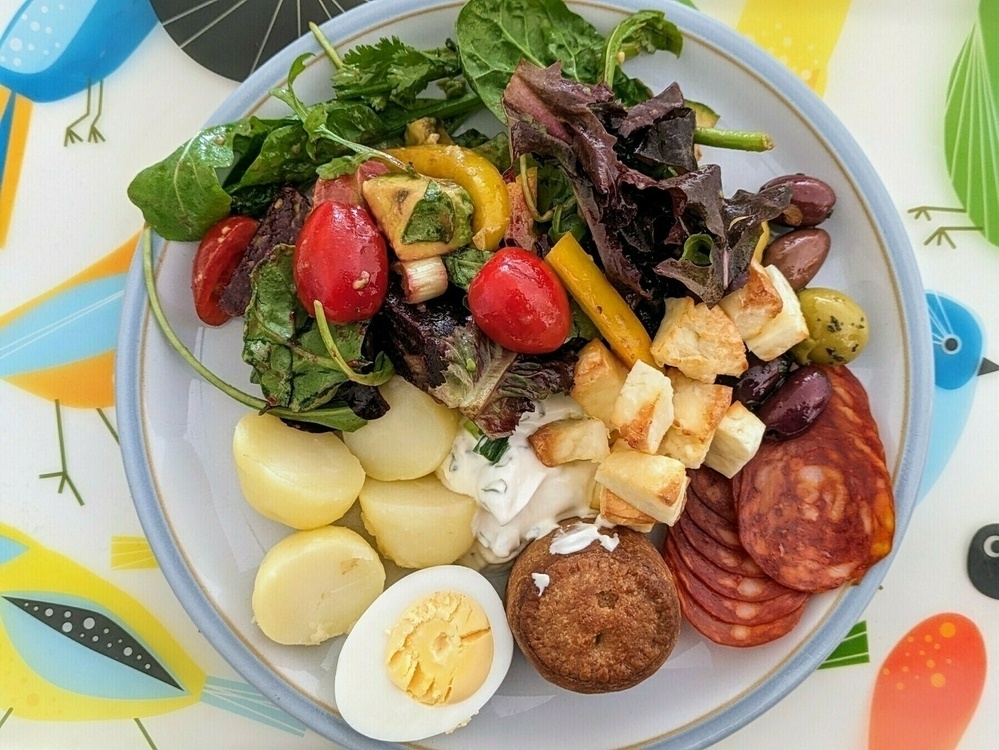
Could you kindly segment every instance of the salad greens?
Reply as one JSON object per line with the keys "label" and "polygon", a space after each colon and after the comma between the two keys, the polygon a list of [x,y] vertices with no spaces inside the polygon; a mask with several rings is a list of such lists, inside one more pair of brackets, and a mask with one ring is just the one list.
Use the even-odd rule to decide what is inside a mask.
{"label": "salad greens", "polygon": [[[574,303],[571,333],[562,347],[550,355],[520,355],[502,348],[474,325],[462,294],[493,253],[468,246],[442,256],[451,287],[443,296],[417,305],[406,303],[395,280],[380,311],[369,321],[335,326],[300,302],[293,282],[293,236],[310,204],[305,196],[318,179],[353,178],[360,163],[373,159],[405,172],[412,169],[385,151],[414,136],[409,126],[472,148],[534,190],[522,191],[520,226],[535,227],[534,250],[542,255],[564,234],[571,233],[598,261],[613,284],[624,293],[648,328],[659,324],[654,310],[665,296],[692,293],[711,305],[741,283],[763,222],[781,213],[791,196],[785,187],[724,198],[717,166],[698,166],[694,143],[758,151],[771,146],[766,135],[699,128],[696,113],[708,108],[686,100],[676,83],[657,95],[621,68],[631,56],[662,50],[680,56],[684,39],[661,11],[640,11],[622,20],[607,37],[559,0],[468,0],[458,14],[453,41],[422,51],[392,37],[339,54],[314,26],[313,31],[331,65],[335,98],[309,105],[293,90],[311,55],[294,60],[285,85],[270,93],[292,110],[287,116],[269,119],[254,117],[208,128],[133,179],[128,192],[152,228],[167,240],[199,240],[217,221],[236,212],[264,219],[228,290],[226,312],[244,317],[244,356],[265,399],[245,395],[207,371],[173,334],[157,300],[147,248],[146,279],[156,317],[172,343],[203,376],[242,403],[290,419],[350,431],[388,408],[374,387],[397,372],[473,422],[481,433],[484,452],[493,454],[535,400],[570,389],[577,346],[598,335],[592,321]],[[485,107],[508,127],[492,137],[460,127],[469,115]],[[409,224],[420,239],[436,238],[442,228],[416,215]]]}

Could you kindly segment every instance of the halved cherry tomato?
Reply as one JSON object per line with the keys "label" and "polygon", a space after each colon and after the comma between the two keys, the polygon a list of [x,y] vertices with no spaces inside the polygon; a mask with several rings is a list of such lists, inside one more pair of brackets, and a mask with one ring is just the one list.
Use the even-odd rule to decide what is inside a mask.
{"label": "halved cherry tomato", "polygon": [[315,300],[321,301],[327,319],[334,323],[347,323],[369,318],[377,312],[385,297],[389,276],[389,263],[385,240],[371,216],[364,207],[326,200],[314,207],[299,233],[293,259],[293,274],[300,301],[312,315]]}
{"label": "halved cherry tomato", "polygon": [[468,291],[468,303],[475,323],[493,340],[512,351],[528,354],[551,353],[563,344],[571,328],[571,312],[567,294],[561,282],[549,266],[537,256],[521,248],[507,247],[499,250],[486,262],[472,281]]}
{"label": "halved cherry tomato", "polygon": [[232,317],[219,308],[219,299],[258,228],[258,221],[246,216],[231,216],[221,220],[212,226],[201,241],[195,255],[192,274],[192,289],[196,311],[200,320],[209,325],[220,326]]}

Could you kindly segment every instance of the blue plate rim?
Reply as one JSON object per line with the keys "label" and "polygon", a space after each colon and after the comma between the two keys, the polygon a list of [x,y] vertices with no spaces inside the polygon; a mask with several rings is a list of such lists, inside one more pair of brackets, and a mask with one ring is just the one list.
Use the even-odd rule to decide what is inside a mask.
{"label": "blue plate rim", "polygon": [[[706,720],[647,745],[662,750],[701,748],[714,744],[770,709],[812,673],[853,627],[881,583],[900,545],[913,512],[929,442],[930,412],[933,388],[930,326],[920,274],[900,216],[874,168],[848,130],[817,95],[779,61],[721,22],[680,3],[649,0],[617,0],[611,3],[586,1],[587,5],[635,11],[658,6],[687,33],[694,34],[719,47],[776,90],[802,115],[830,146],[864,197],[889,250],[888,260],[900,291],[911,366],[907,377],[908,429],[903,437],[895,485],[896,500],[902,511],[897,516],[895,549],[846,594],[813,639],[759,686]],[[277,705],[310,728],[344,746],[361,750],[403,746],[376,742],[356,732],[306,696],[288,688],[288,684],[252,654],[233,633],[201,589],[176,546],[156,496],[142,431],[140,354],[149,310],[143,279],[141,253],[135,253],[126,284],[115,367],[119,435],[126,476],[141,523],[167,580],[193,621],[217,651],[240,674]],[[282,78],[294,58],[306,52],[319,53],[318,45],[308,35],[292,43],[249,77],[208,120],[208,124],[228,122],[258,102],[265,83]],[[453,0],[376,0],[352,9],[322,25],[330,39],[349,38],[384,20],[387,13],[396,16],[462,4]]]}

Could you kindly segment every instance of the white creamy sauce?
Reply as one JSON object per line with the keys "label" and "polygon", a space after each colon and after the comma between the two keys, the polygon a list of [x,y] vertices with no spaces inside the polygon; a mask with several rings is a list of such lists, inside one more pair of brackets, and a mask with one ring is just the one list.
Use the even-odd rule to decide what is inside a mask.
{"label": "white creamy sauce", "polygon": [[539,597],[543,594],[545,590],[550,583],[550,575],[543,573],[532,573],[531,575],[534,583],[537,588]]}
{"label": "white creamy sauce", "polygon": [[480,555],[486,563],[496,564],[512,559],[530,541],[548,533],[563,519],[575,516],[594,516],[589,504],[596,464],[586,461],[573,462],[557,467],[547,467],[539,461],[527,439],[543,424],[567,418],[585,416],[581,408],[571,397],[556,395],[536,403],[535,411],[525,414],[509,439],[509,448],[495,465],[473,451],[478,439],[465,429],[459,429],[450,455],[437,470],[437,475],[445,486],[455,492],[474,497],[479,507],[472,522]]}
{"label": "white creamy sauce", "polygon": [[619,538],[616,533],[612,535],[600,534],[600,524],[579,522],[567,527],[560,529],[553,538],[550,544],[549,550],[551,554],[572,554],[587,548],[593,541],[597,541],[609,552],[613,552],[619,544]]}

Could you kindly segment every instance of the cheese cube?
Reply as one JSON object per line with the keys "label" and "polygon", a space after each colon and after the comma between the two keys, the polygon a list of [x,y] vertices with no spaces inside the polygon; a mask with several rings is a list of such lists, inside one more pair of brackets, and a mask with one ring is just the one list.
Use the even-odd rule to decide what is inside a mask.
{"label": "cheese cube", "polygon": [[809,331],[796,294],[781,272],[773,265],[764,268],[782,300],[783,305],[780,313],[762,327],[758,334],[747,339],[745,344],[760,360],[767,361],[774,359],[808,336]]}
{"label": "cheese cube", "polygon": [[574,371],[573,385],[570,394],[582,407],[587,415],[598,418],[610,426],[614,404],[628,375],[628,368],[599,340],[592,340],[580,350]]}
{"label": "cheese cube", "polygon": [[596,481],[629,504],[658,521],[672,525],[679,517],[685,504],[688,479],[685,468],[682,463],[668,456],[654,455],[632,450],[613,451],[599,464],[595,476]]}
{"label": "cheese cube", "polygon": [[704,461],[706,465],[729,478],[735,476],[756,453],[762,441],[766,425],[739,401],[734,401],[729,408],[716,431]]}
{"label": "cheese cube", "polygon": [[591,507],[595,507],[603,520],[613,524],[627,527],[643,533],[651,531],[657,520],[639,510],[602,485],[594,484],[594,499],[591,503]]}
{"label": "cheese cube", "polygon": [[704,303],[696,303],[688,297],[666,299],[666,313],[651,346],[651,353],[656,362],[662,366],[674,366],[690,377],[710,384],[720,374],[737,376],[743,373],[748,367],[743,341],[735,325],[719,306],[709,307]]}
{"label": "cheese cube", "polygon": [[547,423],[538,428],[528,439],[537,457],[544,465],[551,467],[574,461],[583,460],[599,462],[610,452],[607,426],[600,420],[593,417],[584,417],[559,420]]}
{"label": "cheese cube", "polygon": [[709,384],[689,378],[678,370],[670,369],[667,373],[673,385],[674,421],[660,445],[658,453],[671,456],[682,462],[688,468],[699,468],[708,452],[717,428],[722,421],[732,401],[732,387]]}
{"label": "cheese cube", "polygon": [[762,265],[753,260],[748,268],[748,280],[744,286],[720,299],[719,305],[735,325],[742,339],[746,340],[759,334],[763,327],[780,313],[783,307],[783,300]]}
{"label": "cheese cube", "polygon": [[673,394],[671,382],[663,372],[639,360],[629,372],[614,404],[610,424],[633,449],[655,454],[662,439],[674,419],[672,400]]}

